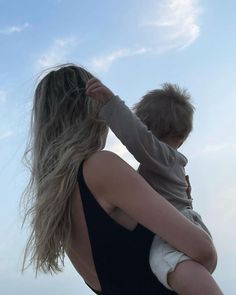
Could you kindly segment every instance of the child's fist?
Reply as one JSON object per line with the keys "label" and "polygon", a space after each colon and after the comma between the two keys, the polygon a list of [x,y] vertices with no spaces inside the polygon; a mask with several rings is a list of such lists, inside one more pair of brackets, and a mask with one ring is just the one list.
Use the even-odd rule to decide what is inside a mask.
{"label": "child's fist", "polygon": [[86,95],[87,95],[94,99],[104,102],[106,102],[111,99],[114,95],[110,89],[108,88],[97,79],[96,78],[92,78],[87,82],[86,87]]}

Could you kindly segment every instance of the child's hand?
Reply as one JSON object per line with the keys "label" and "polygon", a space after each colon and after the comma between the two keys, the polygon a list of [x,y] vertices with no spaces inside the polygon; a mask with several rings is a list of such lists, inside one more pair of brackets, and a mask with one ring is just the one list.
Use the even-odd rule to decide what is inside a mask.
{"label": "child's hand", "polygon": [[97,79],[96,78],[92,78],[87,82],[86,87],[86,95],[87,95],[94,99],[104,102],[106,102],[111,99],[114,95],[110,89],[108,88]]}

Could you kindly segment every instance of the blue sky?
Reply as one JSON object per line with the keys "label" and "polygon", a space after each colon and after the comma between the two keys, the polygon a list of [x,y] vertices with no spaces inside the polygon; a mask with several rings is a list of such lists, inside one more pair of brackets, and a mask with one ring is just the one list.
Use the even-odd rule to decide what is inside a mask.
{"label": "blue sky", "polygon": [[[234,295],[236,277],[234,267],[236,260],[235,248],[236,188],[235,174],[236,158],[236,76],[235,1],[163,0],[91,1],[56,0],[38,1],[21,1],[0,1],[0,152],[1,212],[0,233],[1,237],[0,250],[0,293],[9,295],[38,294],[92,294],[84,284],[69,262],[66,261],[65,271],[54,278],[42,275],[35,281],[32,269],[28,271],[22,277],[18,271],[27,234],[25,230],[21,232],[18,206],[20,195],[27,182],[28,173],[21,163],[21,158],[26,144],[32,97],[37,77],[45,68],[66,62],[74,62],[84,66],[96,75],[131,106],[147,91],[159,87],[162,82],[174,82],[189,90],[196,108],[193,133],[181,150],[189,159],[187,169],[193,188],[194,207],[202,216],[212,233],[218,252],[218,266],[214,276],[226,295]],[[137,167],[137,163],[111,133],[106,148],[116,152],[129,162],[133,167]]]}

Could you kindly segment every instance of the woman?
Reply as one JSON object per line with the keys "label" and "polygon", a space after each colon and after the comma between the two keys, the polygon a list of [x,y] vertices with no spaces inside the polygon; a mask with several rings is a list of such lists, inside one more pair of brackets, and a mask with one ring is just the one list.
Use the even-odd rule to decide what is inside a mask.
{"label": "woman", "polygon": [[104,122],[99,119],[98,115],[101,105],[86,96],[85,89],[86,82],[94,76],[82,68],[72,65],[67,65],[47,74],[38,85],[35,93],[32,117],[32,136],[29,147],[25,154],[31,153],[31,178],[25,194],[26,202],[29,206],[25,216],[31,218],[32,232],[26,247],[24,266],[28,256],[29,264],[34,263],[37,271],[50,272],[59,272],[63,264],[65,252],[80,275],[95,293],[106,295],[135,295],[174,294],[159,283],[150,270],[148,259],[149,251],[154,234],[157,234],[172,245],[209,269],[213,268],[216,262],[216,253],[209,237],[201,230],[190,222],[149,186],[127,163],[111,152],[103,151],[106,140],[108,129]]}

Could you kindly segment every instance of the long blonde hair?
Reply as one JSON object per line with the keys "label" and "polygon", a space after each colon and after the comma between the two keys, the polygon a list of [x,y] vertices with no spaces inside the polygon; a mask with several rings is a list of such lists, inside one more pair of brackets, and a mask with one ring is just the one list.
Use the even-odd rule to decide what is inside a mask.
{"label": "long blonde hair", "polygon": [[[101,105],[85,95],[85,83],[94,76],[84,69],[72,64],[67,64],[49,72],[39,83],[35,92],[31,119],[30,136],[23,158],[31,173],[30,180],[22,196],[25,213],[24,222],[30,219],[31,233],[25,249],[23,265],[23,272],[29,265],[34,264],[36,271],[48,272],[57,272],[63,269],[65,251],[69,245],[71,230],[71,197],[75,188],[78,169],[81,161],[102,148],[107,131],[107,126],[98,116]],[[29,261],[26,267],[26,260]]]}

